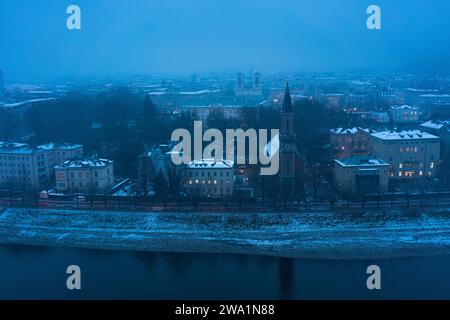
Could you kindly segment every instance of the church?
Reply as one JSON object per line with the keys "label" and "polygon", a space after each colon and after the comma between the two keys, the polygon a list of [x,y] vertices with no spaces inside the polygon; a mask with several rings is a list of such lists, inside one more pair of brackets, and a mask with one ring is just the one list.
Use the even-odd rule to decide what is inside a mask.
{"label": "church", "polygon": [[279,152],[280,156],[280,167],[278,175],[267,179],[263,180],[263,193],[268,196],[277,198],[286,201],[301,200],[304,196],[304,188],[303,184],[304,166],[305,161],[302,158],[296,147],[296,135],[294,129],[294,110],[289,85],[287,83],[283,101],[280,110],[280,148]]}

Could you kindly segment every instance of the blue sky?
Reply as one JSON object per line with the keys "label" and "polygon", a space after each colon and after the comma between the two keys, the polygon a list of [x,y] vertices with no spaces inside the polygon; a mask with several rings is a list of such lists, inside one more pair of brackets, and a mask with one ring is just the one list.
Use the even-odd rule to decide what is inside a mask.
{"label": "blue sky", "polygon": [[[51,76],[120,73],[129,74],[156,73],[187,74],[195,72],[248,70],[250,66],[265,72],[327,71],[369,70],[374,71],[403,71],[437,73],[450,73],[450,1],[426,0],[283,0],[35,0],[0,0],[0,67],[10,76]],[[82,12],[82,31],[69,31],[66,27],[66,7],[71,4],[80,5]],[[382,10],[382,31],[371,31],[366,28],[366,9],[369,4],[378,4]]]}

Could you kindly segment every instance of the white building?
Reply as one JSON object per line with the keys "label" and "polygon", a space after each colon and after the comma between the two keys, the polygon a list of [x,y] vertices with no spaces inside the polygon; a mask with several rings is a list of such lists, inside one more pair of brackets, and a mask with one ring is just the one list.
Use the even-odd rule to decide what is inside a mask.
{"label": "white building", "polygon": [[226,160],[218,161],[211,159],[204,159],[197,161],[193,161],[188,164],[185,169],[184,190],[188,195],[195,196],[218,198],[232,196],[234,191],[234,162]]}
{"label": "white building", "polygon": [[74,144],[74,145],[65,144],[61,145],[50,144],[35,147],[22,143],[10,143],[0,142],[0,189],[12,189],[24,191],[35,191],[49,186],[50,182],[54,175],[54,167],[58,164],[70,159],[81,157],[83,154],[83,146]]}
{"label": "white building", "polygon": [[335,160],[334,175],[335,185],[339,192],[345,194],[371,194],[382,193],[388,191],[389,181],[389,164],[382,160],[370,157],[362,156],[357,156],[344,159],[339,159]]}
{"label": "white building", "polygon": [[418,123],[419,119],[420,111],[418,107],[411,106],[407,105],[403,105],[399,106],[394,106],[390,108],[391,116],[393,122],[396,123],[401,124],[405,124]]}
{"label": "white building", "polygon": [[89,194],[96,193],[103,193],[108,191],[113,187],[114,181],[114,166],[112,160],[102,159],[95,159],[91,160],[83,160],[67,161],[55,167],[56,183],[57,192],[68,193],[68,192]]}
{"label": "white building", "polygon": [[433,178],[436,174],[438,169],[440,157],[440,138],[431,134],[417,130],[411,131],[403,131],[399,132],[389,131],[384,131],[371,134],[370,138],[371,152],[372,155],[387,162],[391,165],[390,172],[390,177],[403,178],[411,178],[428,176]]}

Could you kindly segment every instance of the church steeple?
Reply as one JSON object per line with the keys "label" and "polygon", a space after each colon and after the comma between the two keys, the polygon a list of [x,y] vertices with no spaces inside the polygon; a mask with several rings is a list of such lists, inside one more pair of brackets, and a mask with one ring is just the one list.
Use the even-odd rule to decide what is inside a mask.
{"label": "church steeple", "polygon": [[284,113],[291,113],[293,112],[293,108],[291,96],[289,87],[289,83],[287,83],[286,86],[285,93],[282,105],[281,112]]}

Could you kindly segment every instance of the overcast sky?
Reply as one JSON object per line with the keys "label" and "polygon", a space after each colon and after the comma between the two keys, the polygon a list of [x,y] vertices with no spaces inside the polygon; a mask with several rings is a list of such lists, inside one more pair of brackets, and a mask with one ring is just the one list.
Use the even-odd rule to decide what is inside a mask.
{"label": "overcast sky", "polygon": [[[418,71],[430,73],[450,73],[450,1],[426,0],[211,0],[0,0],[0,66],[9,76],[51,76],[120,73],[130,74],[155,73],[189,74],[195,72],[248,70],[251,66],[263,72],[331,71],[363,70],[380,71]],[[366,8],[374,2],[382,8],[382,31],[371,31],[366,28]],[[82,31],[69,31],[66,27],[66,7],[71,4],[80,5],[82,12]]]}

